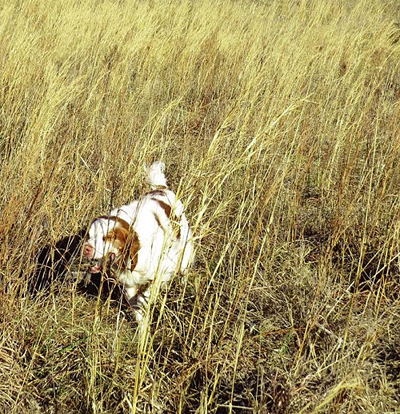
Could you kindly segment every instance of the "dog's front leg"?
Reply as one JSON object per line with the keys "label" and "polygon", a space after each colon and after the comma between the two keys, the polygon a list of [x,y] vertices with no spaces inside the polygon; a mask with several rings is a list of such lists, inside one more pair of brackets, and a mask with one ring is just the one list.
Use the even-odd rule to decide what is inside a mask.
{"label": "dog's front leg", "polygon": [[135,311],[135,316],[137,323],[141,323],[144,317],[146,307],[147,307],[150,291],[149,289],[141,290],[139,286],[125,288],[125,296],[128,303]]}

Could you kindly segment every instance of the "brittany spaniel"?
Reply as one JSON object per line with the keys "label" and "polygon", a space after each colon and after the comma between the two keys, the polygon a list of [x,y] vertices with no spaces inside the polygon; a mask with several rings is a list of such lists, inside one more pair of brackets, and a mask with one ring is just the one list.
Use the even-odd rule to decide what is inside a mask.
{"label": "brittany spaniel", "polygon": [[154,162],[148,170],[148,181],[152,190],[136,201],[113,210],[107,215],[96,218],[92,223],[89,230],[88,238],[83,247],[83,255],[94,263],[89,272],[96,273],[109,269],[119,283],[123,284],[125,296],[129,304],[135,308],[136,319],[139,323],[143,317],[143,306],[147,303],[150,292],[150,285],[156,278],[162,283],[169,281],[175,272],[185,273],[190,265],[193,258],[193,249],[192,234],[187,221],[182,203],[168,187],[164,172],[165,164],[161,162]]}

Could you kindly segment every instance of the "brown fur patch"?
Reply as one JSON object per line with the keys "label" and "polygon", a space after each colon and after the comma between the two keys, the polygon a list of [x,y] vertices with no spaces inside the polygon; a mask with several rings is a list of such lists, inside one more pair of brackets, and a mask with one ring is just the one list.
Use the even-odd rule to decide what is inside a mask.
{"label": "brown fur patch", "polygon": [[129,223],[117,216],[107,216],[103,215],[105,216],[100,216],[94,220],[102,219],[115,221],[119,226],[127,230],[129,230],[130,226]]}
{"label": "brown fur patch", "polygon": [[106,234],[103,238],[104,242],[110,242],[115,245],[121,253],[126,243],[128,236],[128,231],[122,228],[115,227]]}
{"label": "brown fur patch", "polygon": [[161,222],[157,214],[154,213],[154,216],[157,223],[159,227],[163,229],[164,230],[165,230],[161,223]]}
{"label": "brown fur patch", "polygon": [[135,268],[137,264],[138,260],[138,253],[141,247],[137,233],[132,229],[133,234],[131,234],[131,237],[129,249],[129,254],[131,261],[131,265],[130,269],[132,272]]}
{"label": "brown fur patch", "polygon": [[165,196],[165,192],[161,189],[156,189],[154,190],[149,191],[151,192],[146,193],[146,195],[150,195],[154,196],[158,195]]}
{"label": "brown fur patch", "polygon": [[119,226],[129,231],[129,230],[131,227],[128,222],[116,216],[111,216],[112,220],[113,218]]}
{"label": "brown fur patch", "polygon": [[165,212],[168,218],[170,218],[171,212],[171,206],[167,204],[161,200],[155,199],[157,198],[153,198],[151,199],[155,201],[162,207]]}
{"label": "brown fur patch", "polygon": [[[171,214],[172,210],[171,206],[170,206],[161,200],[155,199],[157,198],[152,198],[152,200],[156,201],[163,209],[168,218],[170,219],[176,235],[177,239],[180,239],[181,235],[180,226],[178,222],[174,216],[175,222],[171,220]],[[165,230],[161,224],[159,218],[155,213],[155,218],[159,226],[165,231]]]}
{"label": "brown fur patch", "polygon": [[[103,239],[110,242],[118,249],[119,253],[119,257],[116,263],[119,269],[123,270],[127,269],[129,258],[131,259],[130,271],[134,270],[137,264],[138,258],[138,253],[140,249],[140,244],[139,239],[137,234],[131,226],[129,226],[127,222],[123,220],[116,220],[117,224],[113,229],[109,231]],[[124,227],[120,227],[121,224]]]}

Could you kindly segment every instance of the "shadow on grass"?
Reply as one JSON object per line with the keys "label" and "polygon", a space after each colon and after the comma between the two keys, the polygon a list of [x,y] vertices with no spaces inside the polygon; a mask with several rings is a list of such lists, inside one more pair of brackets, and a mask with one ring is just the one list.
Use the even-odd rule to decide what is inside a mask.
{"label": "shadow on grass", "polygon": [[[79,272],[79,265],[81,261],[81,253],[82,245],[86,235],[86,230],[83,229],[73,235],[64,237],[53,244],[46,245],[38,251],[35,258],[36,266],[34,272],[29,276],[28,291],[30,294],[34,295],[40,292],[47,293],[52,289],[57,291],[57,285],[60,285],[67,280],[73,280]],[[113,300],[119,301],[122,294],[122,288],[110,277],[105,277],[100,273],[95,273],[83,272],[84,277],[77,281],[77,292],[97,297],[100,292],[102,299],[106,300],[109,296]]]}

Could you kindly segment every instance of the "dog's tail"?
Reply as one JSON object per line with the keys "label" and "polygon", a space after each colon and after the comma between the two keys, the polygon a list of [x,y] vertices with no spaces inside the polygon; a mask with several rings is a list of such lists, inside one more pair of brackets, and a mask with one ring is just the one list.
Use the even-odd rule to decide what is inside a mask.
{"label": "dog's tail", "polygon": [[158,187],[163,187],[167,188],[167,181],[166,177],[164,173],[165,169],[165,165],[162,161],[157,161],[152,164],[147,170],[147,175],[148,173],[147,179],[150,185],[153,190],[157,188]]}

